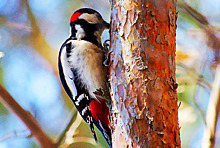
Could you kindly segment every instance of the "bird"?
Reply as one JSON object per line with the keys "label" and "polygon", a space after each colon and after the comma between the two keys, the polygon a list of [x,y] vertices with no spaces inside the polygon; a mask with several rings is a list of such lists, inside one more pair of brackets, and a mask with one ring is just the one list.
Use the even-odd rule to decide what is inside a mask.
{"label": "bird", "polygon": [[105,21],[104,20],[98,11],[90,8],[82,8],[75,11],[72,15],[70,19],[70,35],[62,45],[59,52],[58,61],[58,66],[60,78],[62,84],[66,92],[73,102],[80,115],[89,126],[96,142],[97,142],[97,138],[96,134],[94,130],[94,124],[102,134],[108,145],[111,148],[112,144],[111,139],[110,110],[109,104],[111,100],[101,96],[94,93],[99,89],[104,90],[108,93],[108,82],[107,73],[108,69],[103,63],[105,59],[105,54],[104,49],[102,45],[101,38],[103,31],[110,28],[110,24]]}

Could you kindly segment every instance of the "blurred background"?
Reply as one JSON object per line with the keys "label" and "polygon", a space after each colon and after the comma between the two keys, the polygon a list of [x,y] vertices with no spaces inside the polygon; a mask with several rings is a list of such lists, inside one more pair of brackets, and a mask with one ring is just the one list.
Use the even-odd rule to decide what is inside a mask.
{"label": "blurred background", "polygon": [[[0,82],[24,109],[30,111],[40,123],[43,130],[55,141],[59,141],[62,147],[108,147],[99,131],[98,134],[99,144],[97,145],[93,139],[90,129],[77,113],[71,101],[65,93],[60,83],[58,76],[57,60],[59,49],[62,44],[69,35],[69,19],[73,12],[82,7],[90,7],[98,10],[106,21],[110,22],[110,1],[96,0],[0,0]],[[177,8],[178,12],[176,43],[177,41],[177,52],[176,61],[178,89],[178,98],[181,103],[179,111],[179,118],[181,129],[181,139],[183,148],[189,147],[194,148],[201,147],[202,139],[205,127],[205,122],[206,114],[216,74],[216,67],[219,62],[220,38],[220,0],[189,0],[183,1],[179,0]],[[0,102],[0,148],[38,148],[39,146],[34,140],[30,132],[20,120]],[[216,146],[220,148],[220,122],[217,122],[216,139]],[[67,134],[64,142],[62,134],[70,120],[74,122]],[[104,34],[103,41],[109,37],[107,31]]]}

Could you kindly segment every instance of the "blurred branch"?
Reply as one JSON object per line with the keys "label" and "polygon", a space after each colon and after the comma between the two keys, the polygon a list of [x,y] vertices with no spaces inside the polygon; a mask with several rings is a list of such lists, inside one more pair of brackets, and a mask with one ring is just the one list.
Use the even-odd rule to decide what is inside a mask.
{"label": "blurred branch", "polygon": [[178,7],[183,9],[196,20],[201,24],[205,26],[208,26],[209,24],[209,23],[205,16],[204,16],[200,13],[185,2],[185,0],[182,0],[178,1],[177,5]]}
{"label": "blurred branch", "polygon": [[197,82],[193,92],[194,92],[193,95],[193,102],[195,106],[198,110],[205,125],[207,125],[205,117],[205,113],[200,107],[197,103],[196,100],[196,91],[199,83]]}
{"label": "blurred branch", "polygon": [[28,25],[15,22],[9,21],[8,20],[4,18],[0,18],[0,23],[5,24],[7,26],[12,27],[10,28],[15,28],[28,31],[32,31],[32,28],[29,26]]}
{"label": "blurred branch", "polygon": [[70,144],[73,143],[76,137],[74,135],[78,134],[76,132],[76,131],[79,126],[81,123],[83,119],[81,117],[79,113],[80,112],[77,112],[75,121],[74,122],[67,132],[66,133],[66,144]]}
{"label": "blurred branch", "polygon": [[205,130],[204,133],[203,138],[203,142],[202,147],[205,148],[214,148],[215,146],[215,138],[216,126],[219,115],[220,109],[220,66],[219,64],[216,70],[216,74],[212,89],[212,90],[209,101],[206,117],[206,121],[207,125]]}
{"label": "blurred branch", "polygon": [[[29,40],[30,38],[30,46],[34,47],[40,54],[43,58],[49,61],[53,68],[53,72],[54,70],[56,75],[57,75],[57,58],[53,58],[56,57],[57,57],[57,53],[52,51],[51,47],[50,47],[44,37],[42,36],[40,28],[36,19],[32,11],[32,10],[29,5],[28,0],[23,0],[27,10],[28,19],[29,19],[31,23],[31,27],[32,29],[31,34]],[[49,65],[48,67],[50,67]]]}
{"label": "blurred branch", "polygon": [[13,98],[1,84],[0,86],[0,97],[1,101],[17,115],[30,130],[33,135],[37,140],[43,148],[57,148],[57,147],[53,142],[42,130],[38,122],[33,116],[30,112],[25,111]]}
{"label": "blurred branch", "polygon": [[183,69],[187,74],[188,75],[192,77],[194,80],[195,78],[196,83],[200,85],[202,87],[206,89],[208,90],[206,91],[210,91],[212,86],[210,84],[207,80],[204,79],[204,76],[195,72],[195,69],[192,68],[187,66],[184,64],[180,62],[176,65],[179,67]]}
{"label": "blurred branch", "polygon": [[185,2],[185,0],[181,0],[183,1],[178,1],[177,6],[182,9],[186,11],[190,16],[199,22],[200,25],[206,33],[208,37],[208,42],[207,40],[208,45],[212,48],[215,53],[215,62],[218,64],[220,60],[220,53],[219,55],[220,47],[220,38],[219,38],[215,35],[215,31],[213,30],[218,30],[211,25],[206,17],[197,11]]}
{"label": "blurred branch", "polygon": [[204,112],[196,102],[196,95],[197,85],[198,85],[204,88],[208,91],[210,91],[211,87],[211,86],[208,81],[205,80],[203,76],[203,75],[196,73],[194,69],[192,68],[187,67],[186,65],[182,63],[178,63],[177,66],[181,67],[184,71],[196,81],[196,85],[194,89],[193,98],[193,102],[195,106],[198,110],[201,115],[202,119],[203,120],[205,125],[206,125],[205,114]]}
{"label": "blurred branch", "polygon": [[55,144],[60,145],[61,145],[64,140],[66,136],[66,134],[69,130],[73,124],[77,117],[77,113],[76,110],[73,110],[72,114],[71,112],[71,118],[66,127],[61,134],[58,139],[57,143]]}
{"label": "blurred branch", "polygon": [[93,137],[92,138],[90,137],[74,137],[73,139],[73,143],[85,142],[86,140],[87,143],[91,143],[93,145],[97,146],[97,143],[95,141]]}
{"label": "blurred branch", "polygon": [[29,130],[25,129],[22,129],[18,130],[14,130],[9,133],[5,134],[6,135],[0,138],[0,142],[1,142],[8,139],[18,137],[31,137],[32,136]]}
{"label": "blurred branch", "polygon": [[[22,0],[23,2],[24,7],[28,8],[27,9],[28,19],[29,19],[31,23],[32,33],[31,31],[30,42],[30,46],[31,46],[35,49],[36,49],[39,54],[51,64],[48,67],[48,65],[45,64],[45,67],[46,69],[51,71],[50,67],[52,66],[53,70],[52,70],[57,77],[58,78],[59,78],[58,73],[57,62],[58,64],[57,57],[58,57],[57,52],[54,52],[50,46],[48,44],[43,36],[42,36],[40,28],[36,19],[32,11],[28,2],[28,0]],[[68,97],[63,88],[62,89],[62,95],[67,97],[68,99]],[[49,69],[47,68],[49,67]]]}

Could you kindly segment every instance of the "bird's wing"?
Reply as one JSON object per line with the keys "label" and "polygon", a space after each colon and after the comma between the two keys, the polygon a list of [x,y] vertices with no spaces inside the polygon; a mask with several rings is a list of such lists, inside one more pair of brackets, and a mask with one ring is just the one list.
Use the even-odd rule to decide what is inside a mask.
{"label": "bird's wing", "polygon": [[74,73],[72,71],[67,59],[68,55],[67,54],[67,49],[70,48],[71,48],[71,43],[68,43],[68,39],[67,41],[65,41],[63,45],[61,47],[59,54],[58,63],[60,78],[64,88],[67,93],[71,99],[75,98],[77,95],[77,91],[74,81],[75,77],[74,79]]}

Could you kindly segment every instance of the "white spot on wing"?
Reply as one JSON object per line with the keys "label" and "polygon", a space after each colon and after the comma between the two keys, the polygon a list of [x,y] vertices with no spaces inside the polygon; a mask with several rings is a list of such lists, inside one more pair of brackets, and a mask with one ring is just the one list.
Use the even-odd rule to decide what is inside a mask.
{"label": "white spot on wing", "polygon": [[88,109],[87,105],[82,111],[82,113],[81,111],[82,115],[83,117],[85,113]]}
{"label": "white spot on wing", "polygon": [[77,99],[77,101],[75,103],[78,107],[80,103],[85,97],[88,101],[89,100],[88,96],[84,95],[86,94],[81,94]]}

